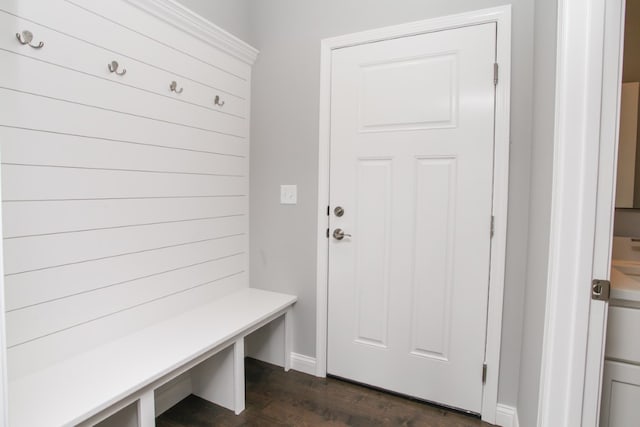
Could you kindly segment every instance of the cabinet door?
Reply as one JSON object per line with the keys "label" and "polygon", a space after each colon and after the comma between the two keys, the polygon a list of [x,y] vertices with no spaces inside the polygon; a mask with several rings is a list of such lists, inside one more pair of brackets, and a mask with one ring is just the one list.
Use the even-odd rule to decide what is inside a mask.
{"label": "cabinet door", "polygon": [[640,366],[607,360],[605,361],[601,412],[600,427],[617,427],[640,426],[640,393]]}

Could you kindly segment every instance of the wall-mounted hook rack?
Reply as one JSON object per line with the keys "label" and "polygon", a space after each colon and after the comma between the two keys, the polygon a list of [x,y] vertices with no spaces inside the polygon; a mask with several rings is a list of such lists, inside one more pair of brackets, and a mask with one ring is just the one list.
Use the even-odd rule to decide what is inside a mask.
{"label": "wall-mounted hook rack", "polygon": [[16,33],[16,37],[21,44],[24,45],[28,45],[33,48],[36,49],[40,49],[44,46],[44,42],[40,41],[37,45],[33,45],[31,42],[33,41],[33,35],[30,31],[26,30],[25,30],[21,32],[23,33]]}
{"label": "wall-mounted hook rack", "polygon": [[176,93],[179,94],[183,92],[183,88],[177,89],[177,83],[176,81],[172,81],[170,85],[170,89],[171,91]]}
{"label": "wall-mounted hook rack", "polygon": [[117,61],[113,60],[109,65],[108,63],[108,68],[111,73],[115,73],[117,75],[122,76],[126,74],[126,69],[123,68],[121,72],[118,72],[119,65]]}

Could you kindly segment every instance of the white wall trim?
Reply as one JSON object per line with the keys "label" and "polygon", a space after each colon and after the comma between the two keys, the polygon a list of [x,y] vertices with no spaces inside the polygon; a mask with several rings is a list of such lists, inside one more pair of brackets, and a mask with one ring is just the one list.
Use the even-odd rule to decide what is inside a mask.
{"label": "white wall trim", "polygon": [[496,411],[496,419],[495,424],[502,427],[519,427],[519,421],[516,408],[498,403]]}
{"label": "white wall trim", "polygon": [[316,359],[312,357],[292,352],[290,355],[291,369],[300,372],[315,376],[316,374]]}
{"label": "white wall trim", "polygon": [[588,327],[590,307],[590,286],[592,275],[596,219],[602,90],[605,0],[560,0],[558,11],[558,30],[554,156],[549,261],[545,321],[537,422],[539,426],[591,426],[583,424],[582,416],[587,362]]}
{"label": "white wall trim", "polygon": [[493,22],[497,23],[497,60],[500,66],[500,82],[496,89],[496,110],[495,123],[496,127],[494,165],[494,192],[493,213],[496,219],[495,233],[491,247],[491,264],[485,360],[488,366],[487,379],[483,390],[482,419],[490,423],[495,422],[497,404],[505,270],[508,193],[510,113],[511,18],[511,6],[509,5],[382,28],[323,40],[321,44],[321,62],[319,136],[319,162],[317,236],[317,295],[316,334],[316,376],[327,376],[328,266],[328,241],[325,236],[329,221],[325,211],[329,201],[330,102],[331,52],[335,49],[389,39]]}
{"label": "white wall trim", "polygon": [[223,51],[244,62],[251,65],[257,60],[258,50],[187,8],[173,0],[125,0],[129,3],[212,46]]}

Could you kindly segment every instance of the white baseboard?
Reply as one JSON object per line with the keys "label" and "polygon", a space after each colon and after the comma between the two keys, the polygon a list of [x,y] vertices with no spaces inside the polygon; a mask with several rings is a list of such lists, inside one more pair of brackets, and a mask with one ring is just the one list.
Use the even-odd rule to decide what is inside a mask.
{"label": "white baseboard", "polygon": [[305,355],[294,353],[292,352],[290,355],[291,369],[311,375],[315,376],[316,372],[316,359]]}
{"label": "white baseboard", "polygon": [[496,425],[503,427],[519,427],[519,422],[516,408],[498,403],[496,411]]}

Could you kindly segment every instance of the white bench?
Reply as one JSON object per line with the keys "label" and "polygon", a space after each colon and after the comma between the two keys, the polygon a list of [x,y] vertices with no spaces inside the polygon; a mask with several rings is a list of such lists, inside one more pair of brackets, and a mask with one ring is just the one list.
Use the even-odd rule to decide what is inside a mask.
{"label": "white bench", "polygon": [[[289,369],[291,322],[289,313],[296,300],[294,296],[253,289],[244,289],[111,342],[46,369],[9,383],[9,418],[11,427],[94,425],[137,401],[138,424],[142,427],[155,426],[154,390],[193,368],[194,394],[233,410],[238,414],[244,410],[244,337],[280,316],[284,316],[285,370]],[[229,355],[221,359],[213,356],[226,350]]]}

